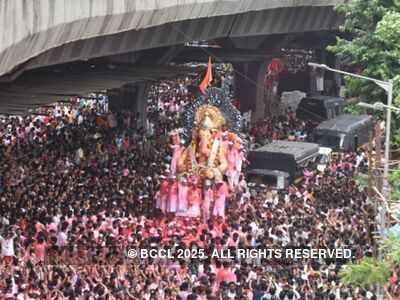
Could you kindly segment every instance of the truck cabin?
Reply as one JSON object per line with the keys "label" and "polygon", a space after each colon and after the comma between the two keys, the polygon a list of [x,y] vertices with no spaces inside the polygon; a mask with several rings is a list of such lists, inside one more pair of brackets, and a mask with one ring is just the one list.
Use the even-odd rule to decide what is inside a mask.
{"label": "truck cabin", "polygon": [[373,127],[373,121],[372,116],[366,115],[353,115],[345,114],[333,119],[322,122],[319,126],[314,129],[313,136],[313,140],[321,146],[331,148],[337,151],[355,151],[360,147],[368,143],[370,133],[372,133]]}
{"label": "truck cabin", "polygon": [[303,168],[307,166],[310,162],[315,162],[319,155],[319,148],[318,144],[300,142],[280,141],[273,141],[273,142],[250,152],[249,157],[250,163],[248,169],[248,173],[254,178],[255,176],[267,178],[270,177],[276,177],[276,184],[282,187],[282,182],[286,182],[285,185],[293,182],[298,178],[303,176]]}
{"label": "truck cabin", "polygon": [[306,121],[312,121],[319,122],[331,119],[336,117],[342,114],[345,103],[344,98],[318,95],[313,96],[309,96],[302,99],[296,111],[296,118]]}

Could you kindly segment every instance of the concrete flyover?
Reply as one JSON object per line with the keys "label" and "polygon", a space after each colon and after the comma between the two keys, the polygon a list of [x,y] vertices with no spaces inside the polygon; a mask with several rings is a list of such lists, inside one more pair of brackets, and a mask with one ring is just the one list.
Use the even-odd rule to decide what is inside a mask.
{"label": "concrete flyover", "polygon": [[[226,37],[242,37],[303,31],[330,30],[338,28],[338,19],[331,8],[343,0],[160,0],[39,0],[32,1],[18,0],[0,0],[0,77],[9,74],[28,61],[33,60],[31,68],[77,60],[179,44],[195,40],[207,40]],[[69,45],[39,59],[34,60],[48,51],[65,45]]]}
{"label": "concrete flyover", "polygon": [[[0,82],[12,84],[25,73],[54,66],[79,62],[89,62],[94,59],[124,55],[129,55],[136,58],[125,61],[132,65],[141,64],[141,54],[156,49],[173,49],[192,41],[228,40],[234,49],[260,50],[268,46],[268,36],[313,32],[336,32],[343,19],[334,12],[332,7],[346,0],[33,0],[0,0],[0,76]],[[177,54],[173,51],[155,64],[165,64],[172,60]],[[0,113],[5,100],[1,93],[5,86],[0,84]],[[7,85],[8,89],[18,94],[17,88]],[[25,83],[20,81],[17,87],[22,87]]]}

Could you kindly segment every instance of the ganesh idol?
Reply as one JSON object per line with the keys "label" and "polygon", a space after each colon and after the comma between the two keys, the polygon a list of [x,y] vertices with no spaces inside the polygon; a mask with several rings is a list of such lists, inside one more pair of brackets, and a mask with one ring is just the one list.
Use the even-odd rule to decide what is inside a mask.
{"label": "ganesh idol", "polygon": [[180,217],[192,217],[199,218],[206,224],[211,217],[225,218],[226,201],[234,200],[239,184],[239,179],[242,167],[242,163],[245,159],[244,148],[246,141],[239,137],[241,124],[240,112],[233,106],[228,98],[217,89],[212,88],[207,95],[199,98],[193,103],[188,105],[183,114],[184,127],[180,130],[176,130],[170,133],[171,164],[163,182],[160,186],[158,207],[165,213]]}
{"label": "ganesh idol", "polygon": [[203,105],[196,111],[194,127],[192,131],[192,140],[190,144],[182,153],[178,161],[178,174],[186,174],[196,177],[202,186],[206,181],[216,182],[221,181],[228,168],[227,149],[223,143],[223,128],[225,124],[225,120],[218,108],[211,105]]}

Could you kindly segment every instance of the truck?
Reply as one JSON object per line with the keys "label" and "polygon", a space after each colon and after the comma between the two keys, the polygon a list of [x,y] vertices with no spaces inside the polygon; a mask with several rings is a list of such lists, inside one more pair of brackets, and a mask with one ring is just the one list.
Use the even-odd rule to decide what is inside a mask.
{"label": "truck", "polygon": [[331,119],[336,117],[342,114],[345,104],[344,98],[338,97],[317,95],[313,96],[308,96],[302,99],[299,104],[296,111],[296,118],[306,121],[312,121],[319,122]]}
{"label": "truck", "polygon": [[370,134],[372,134],[373,128],[373,120],[371,115],[359,115],[343,114],[333,119],[322,122],[313,130],[313,141],[321,146],[331,148],[337,151],[355,151],[360,147],[368,143]]}
{"label": "truck", "polygon": [[289,184],[300,181],[303,176],[303,168],[307,166],[310,162],[316,164],[318,168],[324,170],[330,159],[331,150],[325,147],[321,152],[318,144],[313,143],[286,141],[273,141],[273,142],[258,148],[250,152],[248,156],[249,164],[247,173],[250,181],[269,185],[276,189],[285,189]]}

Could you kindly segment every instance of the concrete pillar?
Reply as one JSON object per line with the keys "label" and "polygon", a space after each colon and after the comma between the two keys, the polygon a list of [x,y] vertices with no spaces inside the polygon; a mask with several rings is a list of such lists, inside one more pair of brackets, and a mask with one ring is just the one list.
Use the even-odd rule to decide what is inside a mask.
{"label": "concrete pillar", "polygon": [[135,105],[135,109],[134,111],[139,114],[139,127],[146,127],[147,123],[147,113],[148,101],[147,97],[149,86],[150,88],[151,83],[143,82],[136,84],[137,88],[136,99]]}
{"label": "concrete pillar", "polygon": [[109,107],[111,111],[116,111],[114,112],[128,110],[132,111],[134,110],[137,92],[137,87],[133,85],[126,85],[120,88],[108,90],[107,93],[109,100]]}
{"label": "concrete pillar", "polygon": [[235,72],[235,97],[239,100],[241,113],[242,112],[252,111],[252,122],[265,118],[266,105],[265,100],[265,76],[267,68],[269,62],[265,62],[238,63],[233,65]]}
{"label": "concrete pillar", "polygon": [[120,111],[131,111],[139,114],[139,126],[141,127],[146,125],[147,117],[147,94],[149,85],[145,82],[141,83],[131,84],[127,84],[120,88],[108,90],[107,93],[109,100],[109,106],[110,110],[115,112]]}

